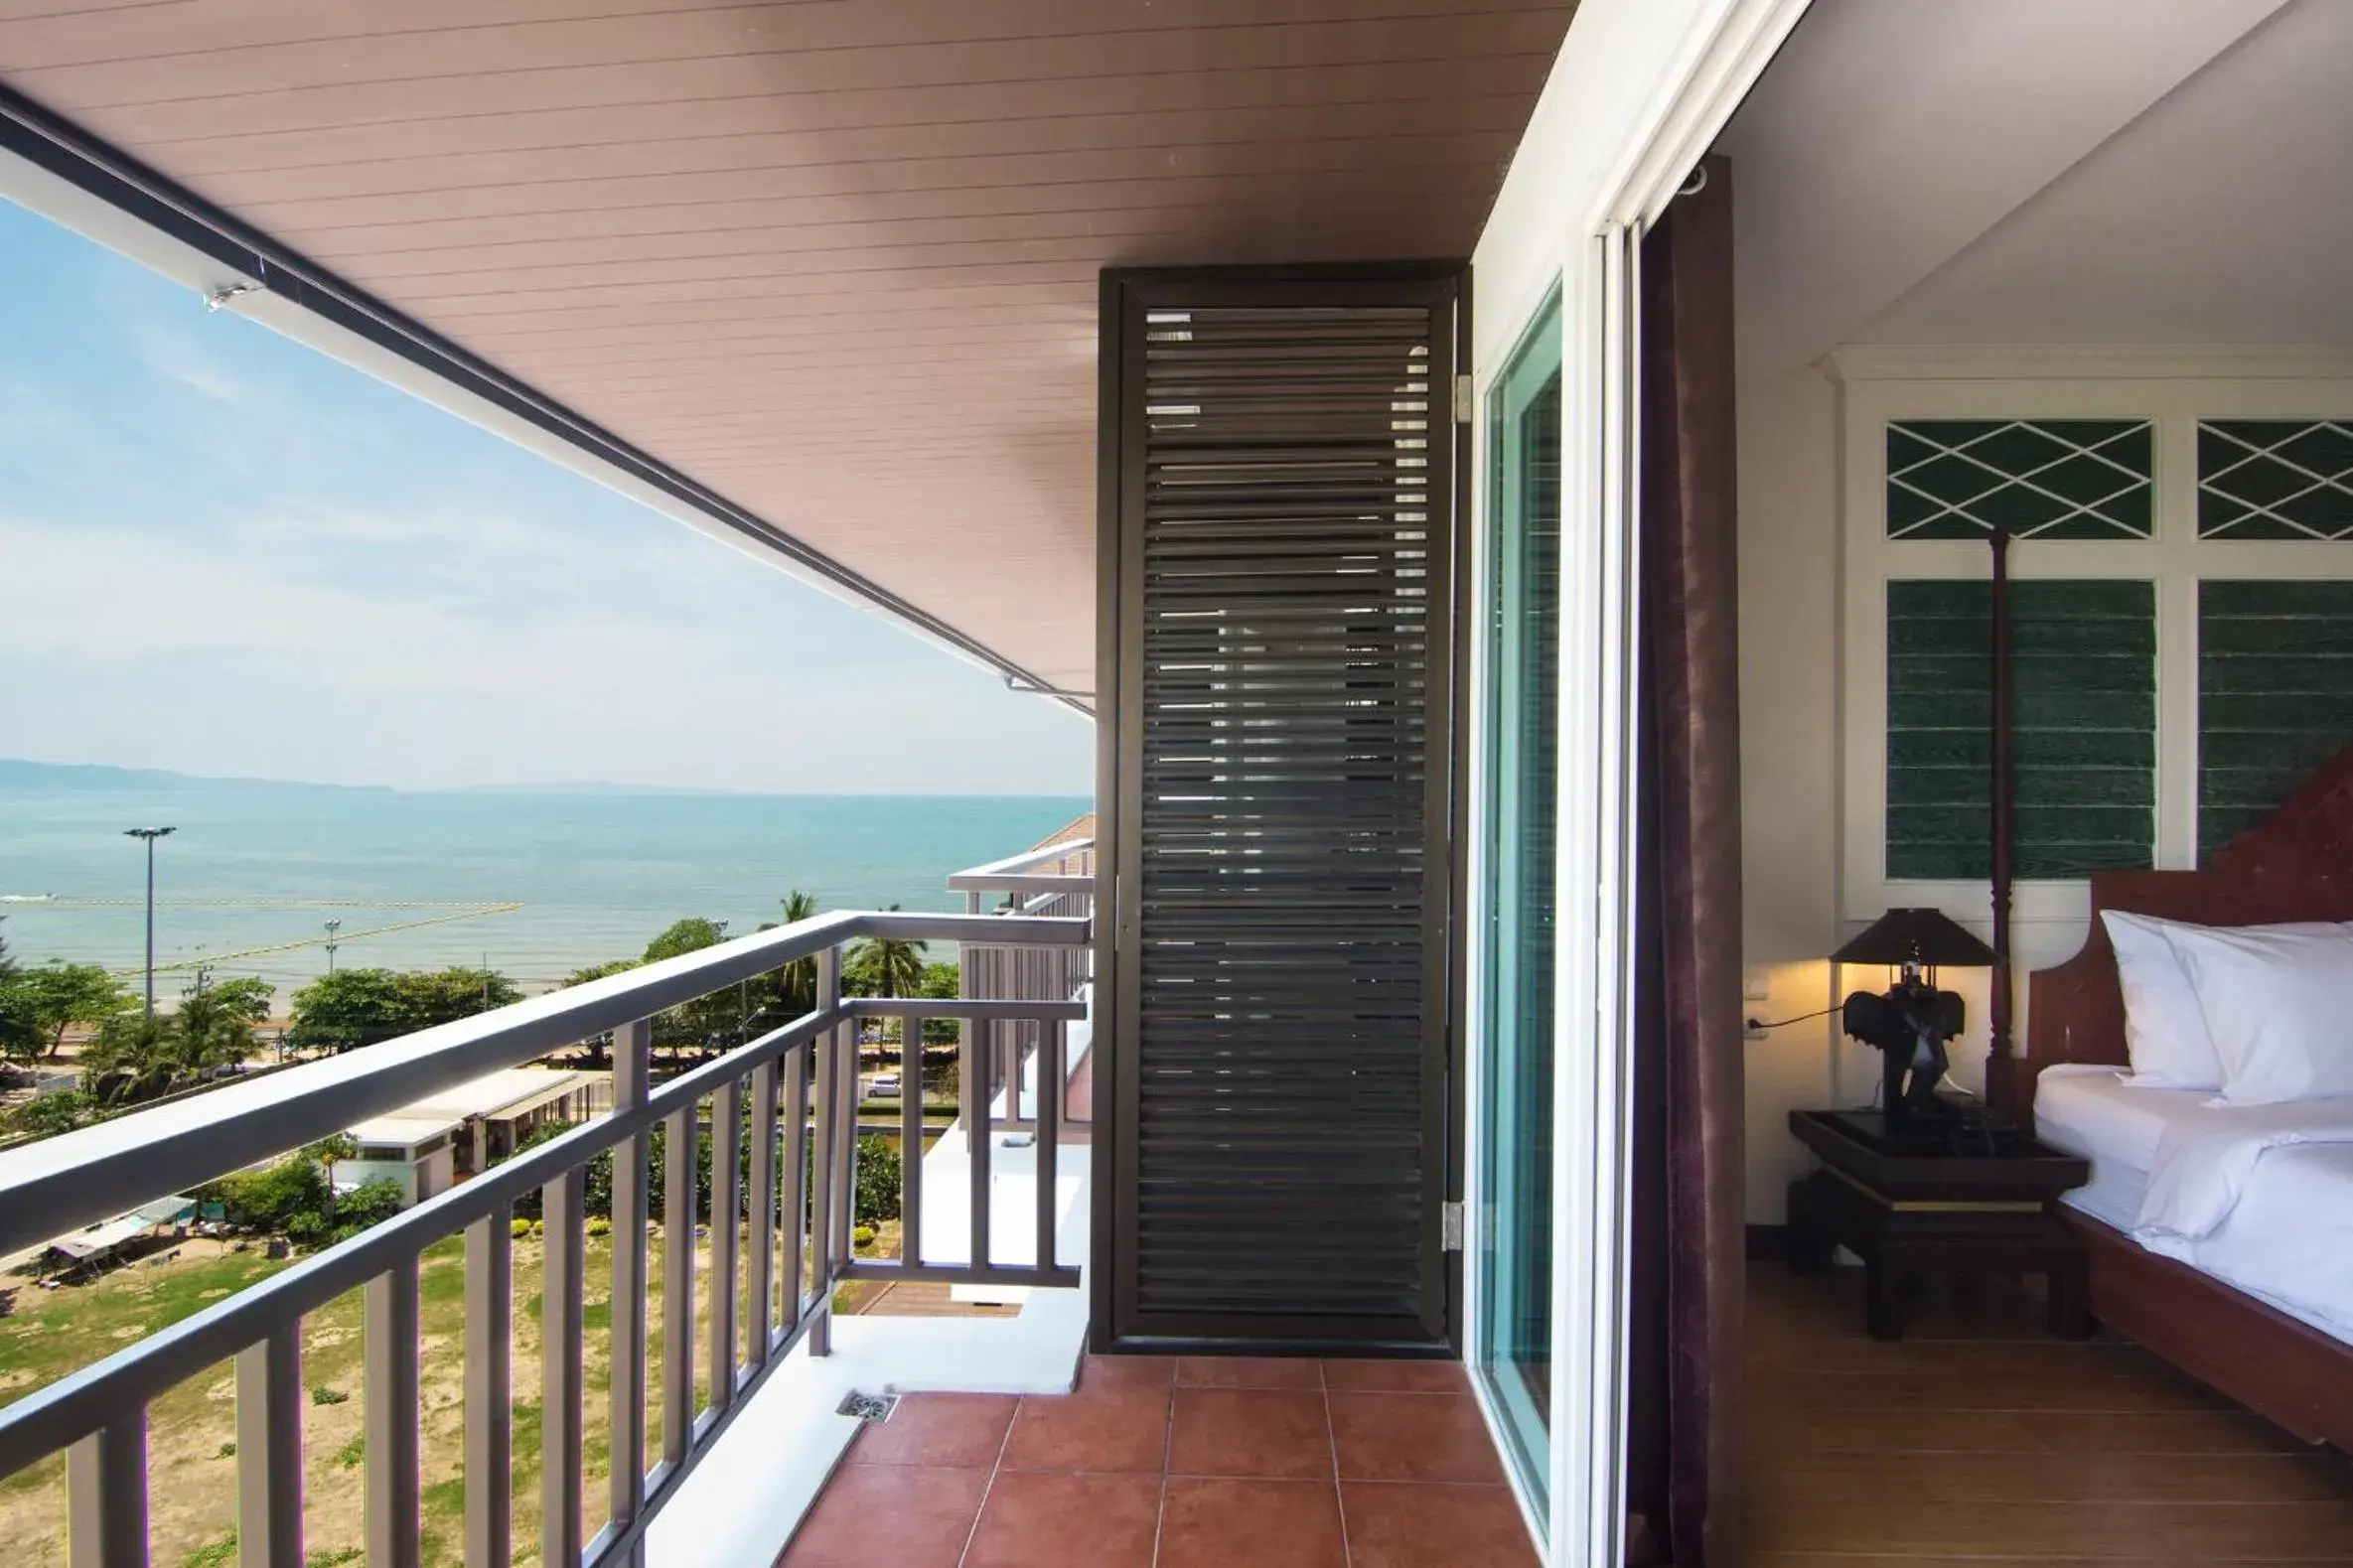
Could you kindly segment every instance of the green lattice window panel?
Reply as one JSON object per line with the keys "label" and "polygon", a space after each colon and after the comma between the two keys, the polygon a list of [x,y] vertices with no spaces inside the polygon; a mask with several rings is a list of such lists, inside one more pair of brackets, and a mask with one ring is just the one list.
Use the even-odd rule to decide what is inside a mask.
{"label": "green lattice window panel", "polygon": [[2146,538],[2152,534],[2153,430],[2149,420],[1915,420],[1891,422],[1887,428],[1887,524],[1889,537],[1900,539],[1982,539],[2000,526],[2014,537],[2089,540]]}
{"label": "green lattice window panel", "polygon": [[2353,420],[2207,420],[2199,423],[2197,522],[2199,537],[2241,540],[2337,540],[2353,537]]}
{"label": "green lattice window panel", "polygon": [[[2154,591],[2149,581],[2027,580],[2012,584],[2015,874],[2027,880],[2082,878],[2094,869],[2149,867],[2154,843],[2156,690]],[[1890,581],[1887,594],[1887,875],[1890,879],[1975,880],[1990,875],[1991,649],[1990,585],[1984,581]]]}
{"label": "green lattice window panel", "polygon": [[2199,725],[2198,831],[2201,859],[2274,811],[2321,764],[2353,741],[2353,581],[2206,581],[2199,584]]}

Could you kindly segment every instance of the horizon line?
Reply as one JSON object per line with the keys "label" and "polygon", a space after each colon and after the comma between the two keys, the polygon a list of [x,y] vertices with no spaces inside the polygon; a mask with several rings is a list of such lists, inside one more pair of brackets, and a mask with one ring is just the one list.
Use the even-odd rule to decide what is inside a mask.
{"label": "horizon line", "polygon": [[0,770],[20,768],[70,772],[104,773],[175,780],[192,784],[264,785],[376,793],[444,794],[463,793],[631,793],[790,799],[1017,799],[1092,800],[1094,791],[890,789],[860,790],[781,790],[731,786],[598,781],[554,781],[438,784],[354,784],[245,775],[193,774],[174,769],[91,762],[58,762],[34,758],[0,757]]}

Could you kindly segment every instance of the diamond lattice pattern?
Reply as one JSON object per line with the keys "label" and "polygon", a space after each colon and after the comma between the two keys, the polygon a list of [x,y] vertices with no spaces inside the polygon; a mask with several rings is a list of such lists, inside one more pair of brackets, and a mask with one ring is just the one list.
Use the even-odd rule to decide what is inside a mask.
{"label": "diamond lattice pattern", "polygon": [[2353,537],[2353,424],[2344,421],[2213,420],[2200,422],[2198,436],[2198,532],[2201,537],[2241,540],[2335,540]]}
{"label": "diamond lattice pattern", "polygon": [[1913,539],[1983,538],[2001,527],[2014,536],[2088,540],[2150,537],[2152,526],[2153,432],[2149,420],[1914,420],[1891,422],[1887,430],[1887,517],[1889,537]]}

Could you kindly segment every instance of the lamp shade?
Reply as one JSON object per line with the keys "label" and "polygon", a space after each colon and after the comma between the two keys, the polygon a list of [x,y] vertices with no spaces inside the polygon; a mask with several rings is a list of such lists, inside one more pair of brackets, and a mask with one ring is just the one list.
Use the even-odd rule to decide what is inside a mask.
{"label": "lamp shade", "polygon": [[1992,948],[1936,909],[1928,908],[1893,908],[1830,956],[1836,963],[1975,967],[1994,967],[2001,961]]}

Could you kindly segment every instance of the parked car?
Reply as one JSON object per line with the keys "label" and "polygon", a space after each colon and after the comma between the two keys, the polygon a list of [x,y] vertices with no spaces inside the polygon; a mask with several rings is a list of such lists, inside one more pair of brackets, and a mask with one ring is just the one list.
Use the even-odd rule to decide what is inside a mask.
{"label": "parked car", "polygon": [[896,1071],[879,1073],[869,1080],[867,1091],[869,1097],[882,1098],[898,1098],[902,1091],[902,1075]]}

